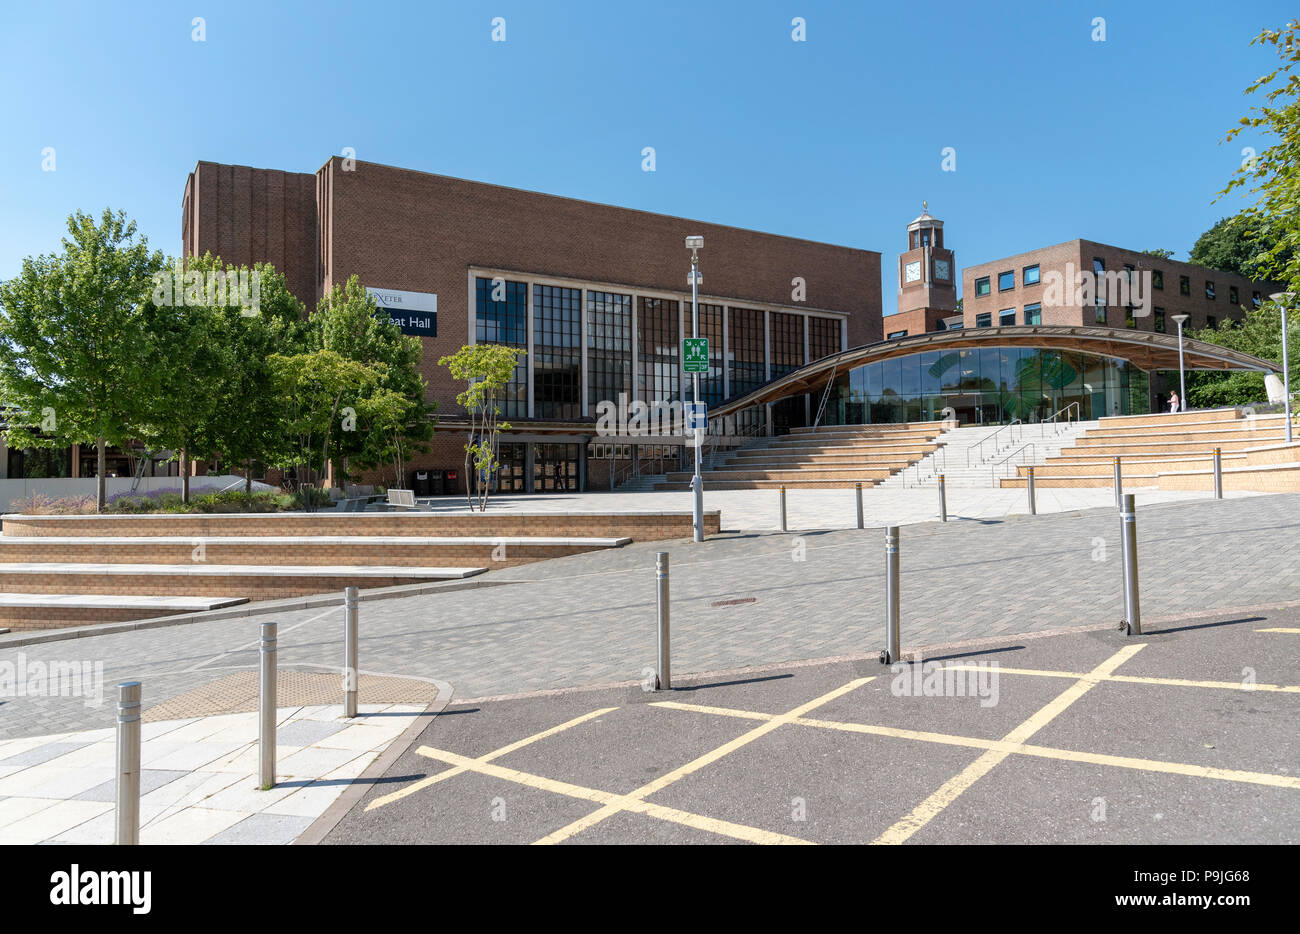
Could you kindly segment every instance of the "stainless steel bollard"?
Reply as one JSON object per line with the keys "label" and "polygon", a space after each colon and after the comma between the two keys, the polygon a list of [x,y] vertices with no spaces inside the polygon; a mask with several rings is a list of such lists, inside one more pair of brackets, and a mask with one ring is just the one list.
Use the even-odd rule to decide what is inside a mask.
{"label": "stainless steel bollard", "polygon": [[864,529],[864,512],[863,507],[862,484],[859,482],[855,484],[856,494],[856,503],[857,529]]}
{"label": "stainless steel bollard", "polygon": [[785,532],[787,529],[786,486],[780,485],[779,489],[780,511],[780,531]]}
{"label": "stainless steel bollard", "polygon": [[1123,556],[1125,610],[1126,614],[1125,624],[1128,635],[1142,635],[1140,612],[1137,540],[1134,494],[1124,494],[1121,507],[1121,537]]}
{"label": "stainless steel bollard", "polygon": [[901,661],[900,634],[900,575],[899,526],[886,527],[885,543],[886,561],[886,636],[887,648],[880,653],[880,663],[891,664]]}
{"label": "stainless steel bollard", "polygon": [[942,523],[947,521],[946,494],[945,477],[941,473],[937,478],[938,484],[940,507],[940,514]]}
{"label": "stainless steel bollard", "polygon": [[358,625],[359,607],[358,588],[354,586],[345,587],[344,597],[345,619],[345,654],[343,678],[344,700],[344,709],[343,714],[345,718],[356,718],[358,710],[358,644],[359,640]]}
{"label": "stainless steel bollard", "polygon": [[1117,508],[1122,507],[1122,480],[1121,463],[1120,459],[1117,455],[1113,460],[1114,491],[1115,497],[1115,503]]}
{"label": "stainless steel bollard", "polygon": [[141,738],[141,719],[140,714],[142,686],[140,682],[126,682],[118,684],[118,703],[116,744],[117,762],[116,789],[116,845],[138,845],[140,824]]}
{"label": "stainless steel bollard", "polygon": [[259,787],[263,790],[268,790],[275,785],[277,700],[276,682],[278,649],[277,644],[277,624],[273,622],[261,624],[259,695]]}
{"label": "stainless steel bollard", "polygon": [[1217,446],[1213,452],[1214,484],[1214,494],[1216,499],[1223,499],[1222,478],[1222,464],[1221,449]]}
{"label": "stainless steel bollard", "polygon": [[657,615],[657,661],[656,690],[671,690],[670,653],[670,607],[669,552],[658,552],[656,556],[656,571],[657,593],[656,603]]}
{"label": "stainless steel bollard", "polygon": [[1032,465],[1027,468],[1027,490],[1029,514],[1036,515],[1036,496],[1034,472],[1034,468]]}

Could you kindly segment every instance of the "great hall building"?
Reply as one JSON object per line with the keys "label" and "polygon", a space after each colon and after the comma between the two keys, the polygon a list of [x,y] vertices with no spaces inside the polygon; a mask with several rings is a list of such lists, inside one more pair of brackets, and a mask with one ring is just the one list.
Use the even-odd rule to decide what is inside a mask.
{"label": "great hall building", "polygon": [[[710,409],[709,433],[727,436],[775,432],[802,425],[933,419],[952,408],[960,422],[1039,420],[1076,401],[1083,417],[1144,412],[1160,403],[1154,372],[1177,367],[1177,341],[1155,328],[1125,328],[1113,309],[1063,322],[1028,316],[1038,295],[1021,268],[1056,257],[1056,247],[966,270],[964,313],[956,310],[956,256],[943,237],[943,224],[925,212],[908,225],[908,248],[900,257],[899,314],[882,318],[881,253],[843,247],[334,157],[312,175],[200,162],[187,180],[183,201],[183,255],[212,254],[233,265],[270,262],[284,273],[289,287],[310,310],[334,286],[356,275],[405,332],[424,342],[423,374],[439,415],[433,447],[410,464],[414,471],[463,470],[465,423],[454,397],[462,388],[437,361],[468,343],[496,342],[527,350],[502,408],[513,429],[501,437],[499,489],[504,492],[606,489],[644,462],[673,469],[690,454],[682,436],[607,438],[596,431],[600,403],[680,403],[690,399],[691,378],[681,372],[681,338],[692,336],[687,236],[701,235],[700,335],[709,338],[708,372],[701,377],[701,396]],[[1270,369],[1266,361],[1188,340],[1187,368]],[[1185,264],[1161,261],[1169,271],[1165,289],[1205,278]],[[1262,288],[1218,274],[1233,301],[1246,301]],[[1123,263],[1113,249],[1075,241],[1081,258],[1095,253]],[[981,292],[985,268],[997,291]],[[1014,286],[1006,288],[1003,265],[1016,273]]]}

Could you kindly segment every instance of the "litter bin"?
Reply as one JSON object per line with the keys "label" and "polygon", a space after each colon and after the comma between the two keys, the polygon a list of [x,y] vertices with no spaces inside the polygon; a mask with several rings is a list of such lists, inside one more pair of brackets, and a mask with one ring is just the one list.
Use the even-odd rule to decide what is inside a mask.
{"label": "litter bin", "polygon": [[460,492],[459,475],[457,470],[453,469],[445,470],[439,472],[442,476],[442,493],[445,495],[456,495]]}
{"label": "litter bin", "polygon": [[431,479],[431,471],[425,470],[416,470],[411,472],[410,488],[412,489],[416,497],[422,497],[434,495],[433,486],[433,482]]}

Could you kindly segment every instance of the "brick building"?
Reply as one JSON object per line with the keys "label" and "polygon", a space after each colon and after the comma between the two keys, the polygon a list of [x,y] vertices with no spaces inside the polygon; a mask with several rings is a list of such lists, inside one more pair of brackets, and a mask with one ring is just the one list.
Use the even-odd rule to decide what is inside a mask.
{"label": "brick building", "polygon": [[[881,339],[880,254],[334,157],[313,175],[200,162],[186,183],[183,204],[183,252],[188,257],[210,252],[228,263],[270,262],[285,273],[289,286],[308,307],[354,274],[424,347],[423,373],[440,414],[433,450],[413,463],[414,468],[461,468],[465,433],[458,430],[457,385],[436,361],[470,342],[491,341],[528,349],[503,410],[514,429],[502,438],[500,487],[508,491],[602,488],[635,457],[679,455],[682,437],[602,439],[595,434],[597,407],[601,401],[662,404],[688,399],[691,382],[680,373],[680,338],[691,335],[688,235],[701,235],[700,334],[709,338],[710,370],[701,379],[701,397],[713,405],[832,353]],[[785,399],[772,410],[779,425],[799,425],[809,420],[811,399]],[[733,415],[724,429],[744,431],[758,412]]]}

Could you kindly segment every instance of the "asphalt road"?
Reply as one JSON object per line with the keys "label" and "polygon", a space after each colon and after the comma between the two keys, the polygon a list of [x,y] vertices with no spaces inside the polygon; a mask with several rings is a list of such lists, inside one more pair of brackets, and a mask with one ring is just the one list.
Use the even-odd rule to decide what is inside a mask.
{"label": "asphalt road", "polygon": [[[330,843],[871,843],[1189,843],[1294,844],[1300,841],[1300,610],[1288,607],[1154,624],[1139,638],[1110,629],[1008,638],[942,650],[916,673],[916,662],[891,670],[869,657],[698,676],[668,692],[645,692],[640,686],[548,692],[512,699],[449,705],[327,837]],[[935,674],[933,661],[963,668]]]}

